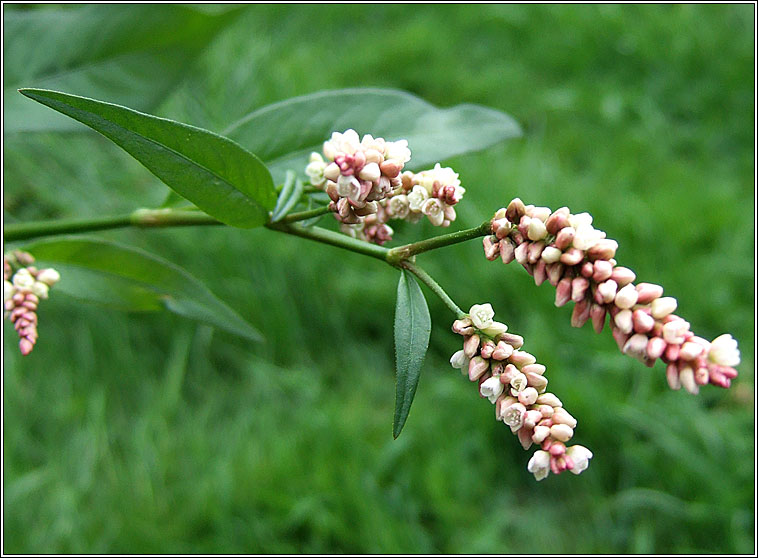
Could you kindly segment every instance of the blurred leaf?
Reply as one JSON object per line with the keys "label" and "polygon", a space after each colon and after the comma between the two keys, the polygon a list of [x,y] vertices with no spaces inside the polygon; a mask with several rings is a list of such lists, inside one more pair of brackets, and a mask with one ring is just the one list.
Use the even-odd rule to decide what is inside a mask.
{"label": "blurred leaf", "polygon": [[14,91],[22,87],[31,87],[69,91],[93,97],[104,98],[145,111],[154,109],[183,77],[189,65],[215,35],[239,13],[239,8],[209,11],[178,5],[109,5],[61,6],[22,11],[4,10],[4,132],[43,131],[78,131],[82,129],[69,120],[22,100]]}
{"label": "blurred leaf", "polygon": [[182,316],[205,322],[252,340],[261,340],[260,333],[228,306],[217,298],[199,281],[181,268],[156,256],[137,249],[98,239],[72,237],[38,242],[24,248],[42,262],[53,265],[61,273],[61,280],[55,287],[55,291],[63,292],[78,299],[128,311],[147,311],[165,308]]}
{"label": "blurred leaf", "polygon": [[276,222],[285,216],[299,201],[304,188],[303,182],[296,176],[295,171],[287,171],[285,181],[275,207],[272,213],[271,221]]}
{"label": "blurred leaf", "polygon": [[393,426],[393,435],[396,439],[400,434],[408,416],[415,394],[428,345],[431,329],[431,320],[424,296],[414,277],[407,270],[402,270],[398,286],[394,328],[396,359],[396,399]]}
{"label": "blurred leaf", "polygon": [[277,178],[287,169],[304,167],[310,152],[319,151],[332,132],[353,128],[360,134],[368,133],[388,140],[407,139],[412,153],[408,167],[419,170],[456,155],[481,150],[506,139],[519,136],[521,132],[516,121],[501,111],[470,104],[462,104],[447,108],[438,108],[412,94],[392,89],[365,89],[358,88],[320,92],[287,100],[263,107],[251,113],[226,129],[224,134],[250,149],[266,162]]}
{"label": "blurred leaf", "polygon": [[110,139],[129,153],[171,188],[209,214],[228,225],[246,228],[262,225],[268,219],[268,211],[274,204],[276,196],[271,176],[266,167],[257,157],[230,140],[203,129],[141,113],[125,107],[60,92],[24,88],[21,93],[91,127]]}

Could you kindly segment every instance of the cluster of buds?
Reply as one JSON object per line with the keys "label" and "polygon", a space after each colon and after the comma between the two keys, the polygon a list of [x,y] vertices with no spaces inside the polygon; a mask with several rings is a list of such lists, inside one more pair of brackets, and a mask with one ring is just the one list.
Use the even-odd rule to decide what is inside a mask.
{"label": "cluster of buds", "polygon": [[340,221],[346,224],[356,224],[360,222],[360,218],[377,212],[377,201],[384,199],[395,189],[401,185],[400,175],[406,162],[410,161],[411,153],[406,139],[392,142],[366,134],[361,140],[356,131],[350,129],[342,133],[336,132],[323,144],[323,157],[318,153],[312,153],[306,172],[314,186],[322,187],[330,197],[332,209]]}
{"label": "cluster of buds", "polygon": [[323,155],[313,152],[305,171],[313,185],[324,189],[331,199],[330,209],[342,224],[341,231],[356,238],[381,245],[392,239],[393,229],[386,223],[390,220],[405,220],[414,223],[427,216],[432,225],[446,227],[457,218],[454,205],[458,203],[465,192],[456,173],[450,167],[441,167],[438,162],[434,168],[415,173],[403,170],[411,155],[406,139],[392,142],[366,134],[361,140],[354,130],[350,129],[342,133],[334,132],[330,140],[324,142]]}
{"label": "cluster of buds", "polygon": [[4,256],[4,305],[5,315],[13,324],[19,336],[19,348],[22,355],[27,356],[32,350],[38,337],[37,327],[38,319],[36,311],[38,306],[39,300],[48,298],[48,289],[59,280],[60,276],[56,270],[49,268],[39,270],[33,266],[34,258],[30,254],[20,251],[16,251]]}
{"label": "cluster of buds", "polygon": [[522,350],[523,338],[507,332],[507,325],[494,321],[494,312],[490,304],[472,305],[468,315],[454,322],[452,329],[456,333],[464,337],[463,349],[456,352],[451,358],[451,365],[469,377],[470,381],[478,383],[480,395],[495,405],[495,418],[505,423],[518,438],[526,451],[535,443],[541,447],[530,459],[528,469],[538,481],[546,477],[552,471],[555,475],[569,469],[573,474],[579,474],[588,467],[592,453],[585,447],[578,445],[567,447],[566,443],[573,437],[577,420],[564,409],[561,401],[553,394],[546,391],[545,366],[537,363],[534,356]]}
{"label": "cluster of buds", "polygon": [[692,394],[698,393],[700,385],[711,384],[727,388],[737,373],[734,367],[741,362],[736,340],[726,333],[710,342],[690,332],[690,324],[675,314],[677,299],[663,295],[663,289],[660,285],[642,282],[635,284],[636,274],[630,269],[617,265],[615,257],[618,244],[592,225],[592,217],[587,213],[572,215],[567,207],[552,211],[546,207],[525,206],[517,197],[507,207],[498,211],[492,221],[492,234],[483,240],[485,255],[489,260],[501,259],[506,265],[515,259],[532,275],[537,285],[547,281],[556,288],[555,304],[560,307],[571,301],[575,303],[571,320],[572,326],[581,327],[590,319],[596,332],[601,332],[609,315],[613,335],[621,351],[651,367],[659,357],[666,365],[667,380],[672,389],[684,388]]}

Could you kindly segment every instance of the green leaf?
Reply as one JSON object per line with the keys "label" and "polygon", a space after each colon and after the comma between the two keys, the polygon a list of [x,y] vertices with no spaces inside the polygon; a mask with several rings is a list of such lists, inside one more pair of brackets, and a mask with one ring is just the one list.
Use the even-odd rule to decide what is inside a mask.
{"label": "green leaf", "polygon": [[127,311],[153,311],[165,308],[182,316],[208,323],[249,339],[258,341],[262,338],[259,332],[227,305],[214,296],[203,284],[183,269],[161,258],[138,249],[103,240],[83,237],[65,237],[59,239],[40,241],[24,248],[38,260],[38,266],[51,265],[60,272],[61,279],[52,292],[63,292],[77,299]]}
{"label": "green leaf", "polygon": [[125,107],[60,92],[25,88],[21,93],[93,128],[120,146],[176,192],[216,219],[231,226],[246,228],[262,225],[268,219],[268,211],[274,206],[276,195],[271,176],[265,165],[254,155],[227,138],[199,128],[138,112]]}
{"label": "green leaf", "polygon": [[287,215],[297,204],[300,200],[304,189],[304,184],[301,179],[296,177],[294,171],[287,171],[285,183],[277,202],[277,206],[274,210],[271,219],[272,222],[277,222]]}
{"label": "green leaf", "polygon": [[421,289],[413,276],[407,270],[402,270],[398,286],[394,328],[396,359],[396,399],[393,426],[393,437],[398,437],[407,419],[415,394],[428,345],[431,329],[431,321],[427,305]]}
{"label": "green leaf", "polygon": [[358,88],[318,92],[269,105],[254,111],[225,130],[224,134],[248,148],[266,162],[277,180],[289,168],[304,169],[309,152],[321,150],[322,143],[334,132],[353,128],[360,134],[368,133],[388,140],[407,139],[412,153],[408,168],[418,170],[429,167],[435,163],[460,154],[481,150],[506,139],[521,135],[520,128],[513,118],[498,110],[470,104],[463,104],[447,108],[439,108],[409,93],[390,89],[364,89]]}
{"label": "green leaf", "polygon": [[240,12],[238,7],[215,13],[199,10],[192,6],[170,5],[91,5],[47,6],[32,10],[4,10],[4,132],[47,131],[77,131],[83,129],[70,120],[25,101],[14,92],[22,86],[66,91],[98,98],[103,98],[144,111],[153,110],[184,77],[196,58],[220,30],[227,26]]}

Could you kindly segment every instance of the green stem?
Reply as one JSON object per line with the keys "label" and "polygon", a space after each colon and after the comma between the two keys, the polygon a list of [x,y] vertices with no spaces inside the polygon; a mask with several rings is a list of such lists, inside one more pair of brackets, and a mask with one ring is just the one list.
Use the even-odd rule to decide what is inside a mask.
{"label": "green stem", "polygon": [[328,206],[319,207],[319,208],[288,214],[276,223],[293,223],[299,221],[305,220],[332,212]]}
{"label": "green stem", "polygon": [[318,227],[305,227],[279,222],[264,225],[269,229],[330,245],[385,261],[389,250],[380,246],[352,238],[342,234]]}
{"label": "green stem", "polygon": [[436,281],[426,272],[415,264],[408,261],[399,262],[399,267],[403,268],[414,274],[418,278],[434,292],[457,317],[459,320],[466,315],[455,303]]}
{"label": "green stem", "polygon": [[491,223],[489,220],[476,227],[460,231],[423,240],[415,243],[409,244],[391,249],[388,255],[388,262],[394,264],[404,261],[417,254],[431,250],[459,243],[490,234],[491,230]]}

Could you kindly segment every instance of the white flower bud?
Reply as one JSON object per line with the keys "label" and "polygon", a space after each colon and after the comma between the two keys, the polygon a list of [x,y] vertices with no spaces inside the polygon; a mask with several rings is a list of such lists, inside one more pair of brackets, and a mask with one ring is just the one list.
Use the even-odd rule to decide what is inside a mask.
{"label": "white flower bud", "polygon": [[737,341],[729,334],[723,334],[712,341],[708,353],[708,360],[718,365],[733,367],[739,365],[740,361],[740,353]]}
{"label": "white flower bud", "polygon": [[535,426],[532,437],[532,441],[537,444],[541,444],[550,434],[550,427],[537,425],[539,426]]}
{"label": "white flower bud", "polygon": [[652,301],[651,306],[651,314],[655,319],[659,320],[667,316],[675,311],[677,307],[677,300],[673,297],[661,297]]}
{"label": "white flower bud", "polygon": [[45,268],[40,271],[37,276],[37,281],[44,283],[51,287],[55,284],[60,280],[60,275],[55,269],[51,268]]}
{"label": "white flower bud", "polygon": [[381,175],[381,172],[378,164],[373,162],[364,165],[359,174],[359,178],[363,180],[372,181],[378,180]]}
{"label": "white flower bud", "polygon": [[325,178],[334,182],[336,182],[340,176],[341,172],[339,166],[335,163],[332,162],[326,166],[323,172]]}
{"label": "white flower bud", "polygon": [[619,311],[614,318],[614,322],[620,331],[624,333],[631,333],[633,326],[633,312],[629,309]]}
{"label": "white flower bud", "polygon": [[550,263],[554,263],[560,260],[561,254],[562,256],[562,251],[557,248],[553,246],[547,246],[543,251],[541,255],[542,260],[549,264]]}
{"label": "white flower bud", "polygon": [[12,283],[6,280],[4,282],[4,302],[12,298],[16,291],[16,289]]}
{"label": "white flower bud", "polygon": [[490,402],[494,404],[499,396],[503,393],[504,387],[498,377],[493,376],[484,381],[480,386],[480,391],[481,395],[488,398]]}
{"label": "white flower bud", "polygon": [[28,270],[27,268],[20,268],[14,275],[12,279],[13,285],[16,289],[22,290],[26,290],[31,289],[35,282],[34,278]]}
{"label": "white flower bud", "polygon": [[391,216],[399,219],[403,219],[408,216],[410,209],[408,197],[402,194],[390,198],[388,202],[388,210]]}
{"label": "white flower bud", "polygon": [[399,140],[394,142],[386,142],[384,152],[385,160],[392,159],[404,163],[408,162],[411,157],[411,152],[408,146],[407,140]]}
{"label": "white flower bud", "polygon": [[324,174],[327,164],[323,159],[320,154],[314,152],[311,155],[309,164],[305,167],[305,172],[308,176],[311,184],[315,186],[320,186],[324,184],[326,180]]}
{"label": "white flower bud", "polygon": [[421,205],[421,212],[428,217],[431,223],[435,226],[441,226],[444,220],[444,207],[442,202],[436,198],[429,198]]}
{"label": "white flower bud", "polygon": [[453,368],[460,369],[468,369],[469,361],[462,349],[453,354],[450,360],[450,363]]}
{"label": "white flower bud", "polygon": [[48,297],[49,286],[46,284],[39,281],[35,281],[31,287],[31,292],[38,297],[43,299],[47,299]]}
{"label": "white flower bud", "polygon": [[547,451],[541,450],[537,450],[533,455],[528,463],[527,470],[534,475],[536,480],[539,481],[547,477],[550,471],[550,455]]}
{"label": "white flower bud", "polygon": [[501,335],[507,331],[508,327],[506,324],[497,321],[493,321],[489,327],[482,329],[482,332],[486,335],[490,337],[495,338],[500,335]]}
{"label": "white flower bud", "polygon": [[684,335],[689,329],[690,324],[682,319],[677,319],[663,325],[662,330],[662,336],[667,343],[672,344],[682,344],[685,340]]}
{"label": "white flower bud", "polygon": [[537,241],[542,239],[546,237],[547,231],[544,222],[536,218],[532,218],[529,223],[527,231],[527,235],[529,239],[533,241]]}
{"label": "white flower bud", "polygon": [[574,464],[574,468],[570,469],[572,473],[578,475],[589,467],[589,461],[593,456],[592,452],[584,446],[578,445],[570,446],[566,451],[566,455],[571,458]]}
{"label": "white flower bud", "polygon": [[629,309],[637,303],[638,293],[634,285],[630,283],[618,290],[615,299],[615,305],[622,309]]}
{"label": "white flower bud", "polygon": [[469,316],[475,328],[483,330],[493,325],[494,311],[490,303],[486,303],[484,304],[478,304],[471,307],[469,311]]}
{"label": "white flower bud", "polygon": [[429,194],[426,189],[422,186],[416,184],[408,195],[409,206],[411,210],[417,213],[421,212],[421,207],[425,201],[429,198]]}
{"label": "white flower bud", "polygon": [[576,229],[583,225],[591,225],[593,219],[591,215],[587,212],[583,212],[575,215],[569,215],[568,219],[570,226]]}
{"label": "white flower bud", "polygon": [[550,433],[551,437],[558,441],[565,442],[569,440],[573,437],[573,429],[569,426],[565,424],[553,424],[550,428]]}

